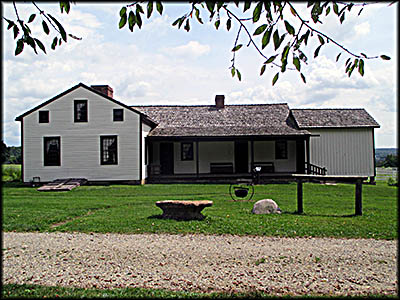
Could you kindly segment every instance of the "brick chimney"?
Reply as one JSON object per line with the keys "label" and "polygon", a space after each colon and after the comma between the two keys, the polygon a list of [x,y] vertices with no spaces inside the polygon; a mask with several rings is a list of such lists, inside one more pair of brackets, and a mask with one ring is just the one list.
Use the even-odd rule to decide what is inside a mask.
{"label": "brick chimney", "polygon": [[106,85],[91,85],[91,89],[92,88],[101,93],[111,98],[113,98],[113,90],[110,86]]}
{"label": "brick chimney", "polygon": [[223,95],[216,95],[215,100],[215,102],[216,108],[220,109],[224,108],[224,100],[225,96]]}

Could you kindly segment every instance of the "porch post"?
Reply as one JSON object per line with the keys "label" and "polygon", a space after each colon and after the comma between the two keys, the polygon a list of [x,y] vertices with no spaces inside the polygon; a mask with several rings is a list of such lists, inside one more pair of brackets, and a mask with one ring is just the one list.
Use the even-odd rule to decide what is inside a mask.
{"label": "porch post", "polygon": [[[306,151],[307,163],[309,166],[310,162],[310,136],[307,136],[306,141]],[[307,174],[310,174],[311,172],[310,173],[310,169],[311,168],[307,167]]]}
{"label": "porch post", "polygon": [[195,140],[196,146],[196,176],[199,177],[199,143],[197,139]]}
{"label": "porch post", "polygon": [[253,171],[254,167],[254,140],[252,140],[250,141],[251,149],[251,172]]}

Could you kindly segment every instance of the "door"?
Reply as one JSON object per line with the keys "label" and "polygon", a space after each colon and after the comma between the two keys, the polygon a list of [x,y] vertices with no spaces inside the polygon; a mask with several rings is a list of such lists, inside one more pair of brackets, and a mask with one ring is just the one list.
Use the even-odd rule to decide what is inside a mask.
{"label": "door", "polygon": [[297,141],[296,142],[296,173],[300,174],[304,174],[305,172],[305,153],[304,149],[305,149],[304,141],[303,140],[299,140]]}
{"label": "door", "polygon": [[172,175],[174,172],[174,147],[173,143],[161,143],[160,146],[160,156],[161,174],[166,175]]}
{"label": "door", "polygon": [[248,173],[248,142],[246,141],[236,141],[235,144],[235,172],[238,173]]}

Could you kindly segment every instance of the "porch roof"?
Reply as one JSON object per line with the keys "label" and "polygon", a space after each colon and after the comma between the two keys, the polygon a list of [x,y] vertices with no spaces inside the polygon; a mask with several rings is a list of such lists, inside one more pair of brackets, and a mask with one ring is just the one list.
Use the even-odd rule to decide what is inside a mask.
{"label": "porch roof", "polygon": [[380,126],[366,110],[358,108],[359,109],[292,109],[291,112],[299,128],[303,129],[312,128],[364,128],[366,127],[379,128]]}
{"label": "porch roof", "polygon": [[277,136],[310,135],[309,131],[296,129],[296,126],[289,113],[290,111],[287,103],[281,104],[264,104],[242,105],[225,105],[224,108],[218,108],[214,105],[176,106],[133,106],[131,107],[143,113],[158,124],[149,134],[149,136],[165,137],[206,136],[214,137],[223,136]]}

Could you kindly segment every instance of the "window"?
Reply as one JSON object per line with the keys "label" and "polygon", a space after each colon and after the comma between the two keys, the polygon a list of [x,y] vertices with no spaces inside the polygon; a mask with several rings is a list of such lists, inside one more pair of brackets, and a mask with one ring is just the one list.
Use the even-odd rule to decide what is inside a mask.
{"label": "window", "polygon": [[44,137],[44,166],[60,166],[60,137]]}
{"label": "window", "polygon": [[74,103],[74,122],[87,122],[88,120],[88,107],[87,100],[75,100]]}
{"label": "window", "polygon": [[113,112],[113,121],[123,121],[123,109],[114,109]]}
{"label": "window", "polygon": [[39,111],[39,123],[49,123],[49,111]]}
{"label": "window", "polygon": [[193,143],[191,142],[187,142],[185,143],[181,143],[181,159],[182,161],[186,161],[193,160]]}
{"label": "window", "polygon": [[118,155],[117,140],[117,136],[102,136],[100,137],[101,149],[101,164],[104,165],[114,165],[118,164]]}
{"label": "window", "polygon": [[278,159],[287,159],[287,141],[276,141],[275,144],[275,158]]}

